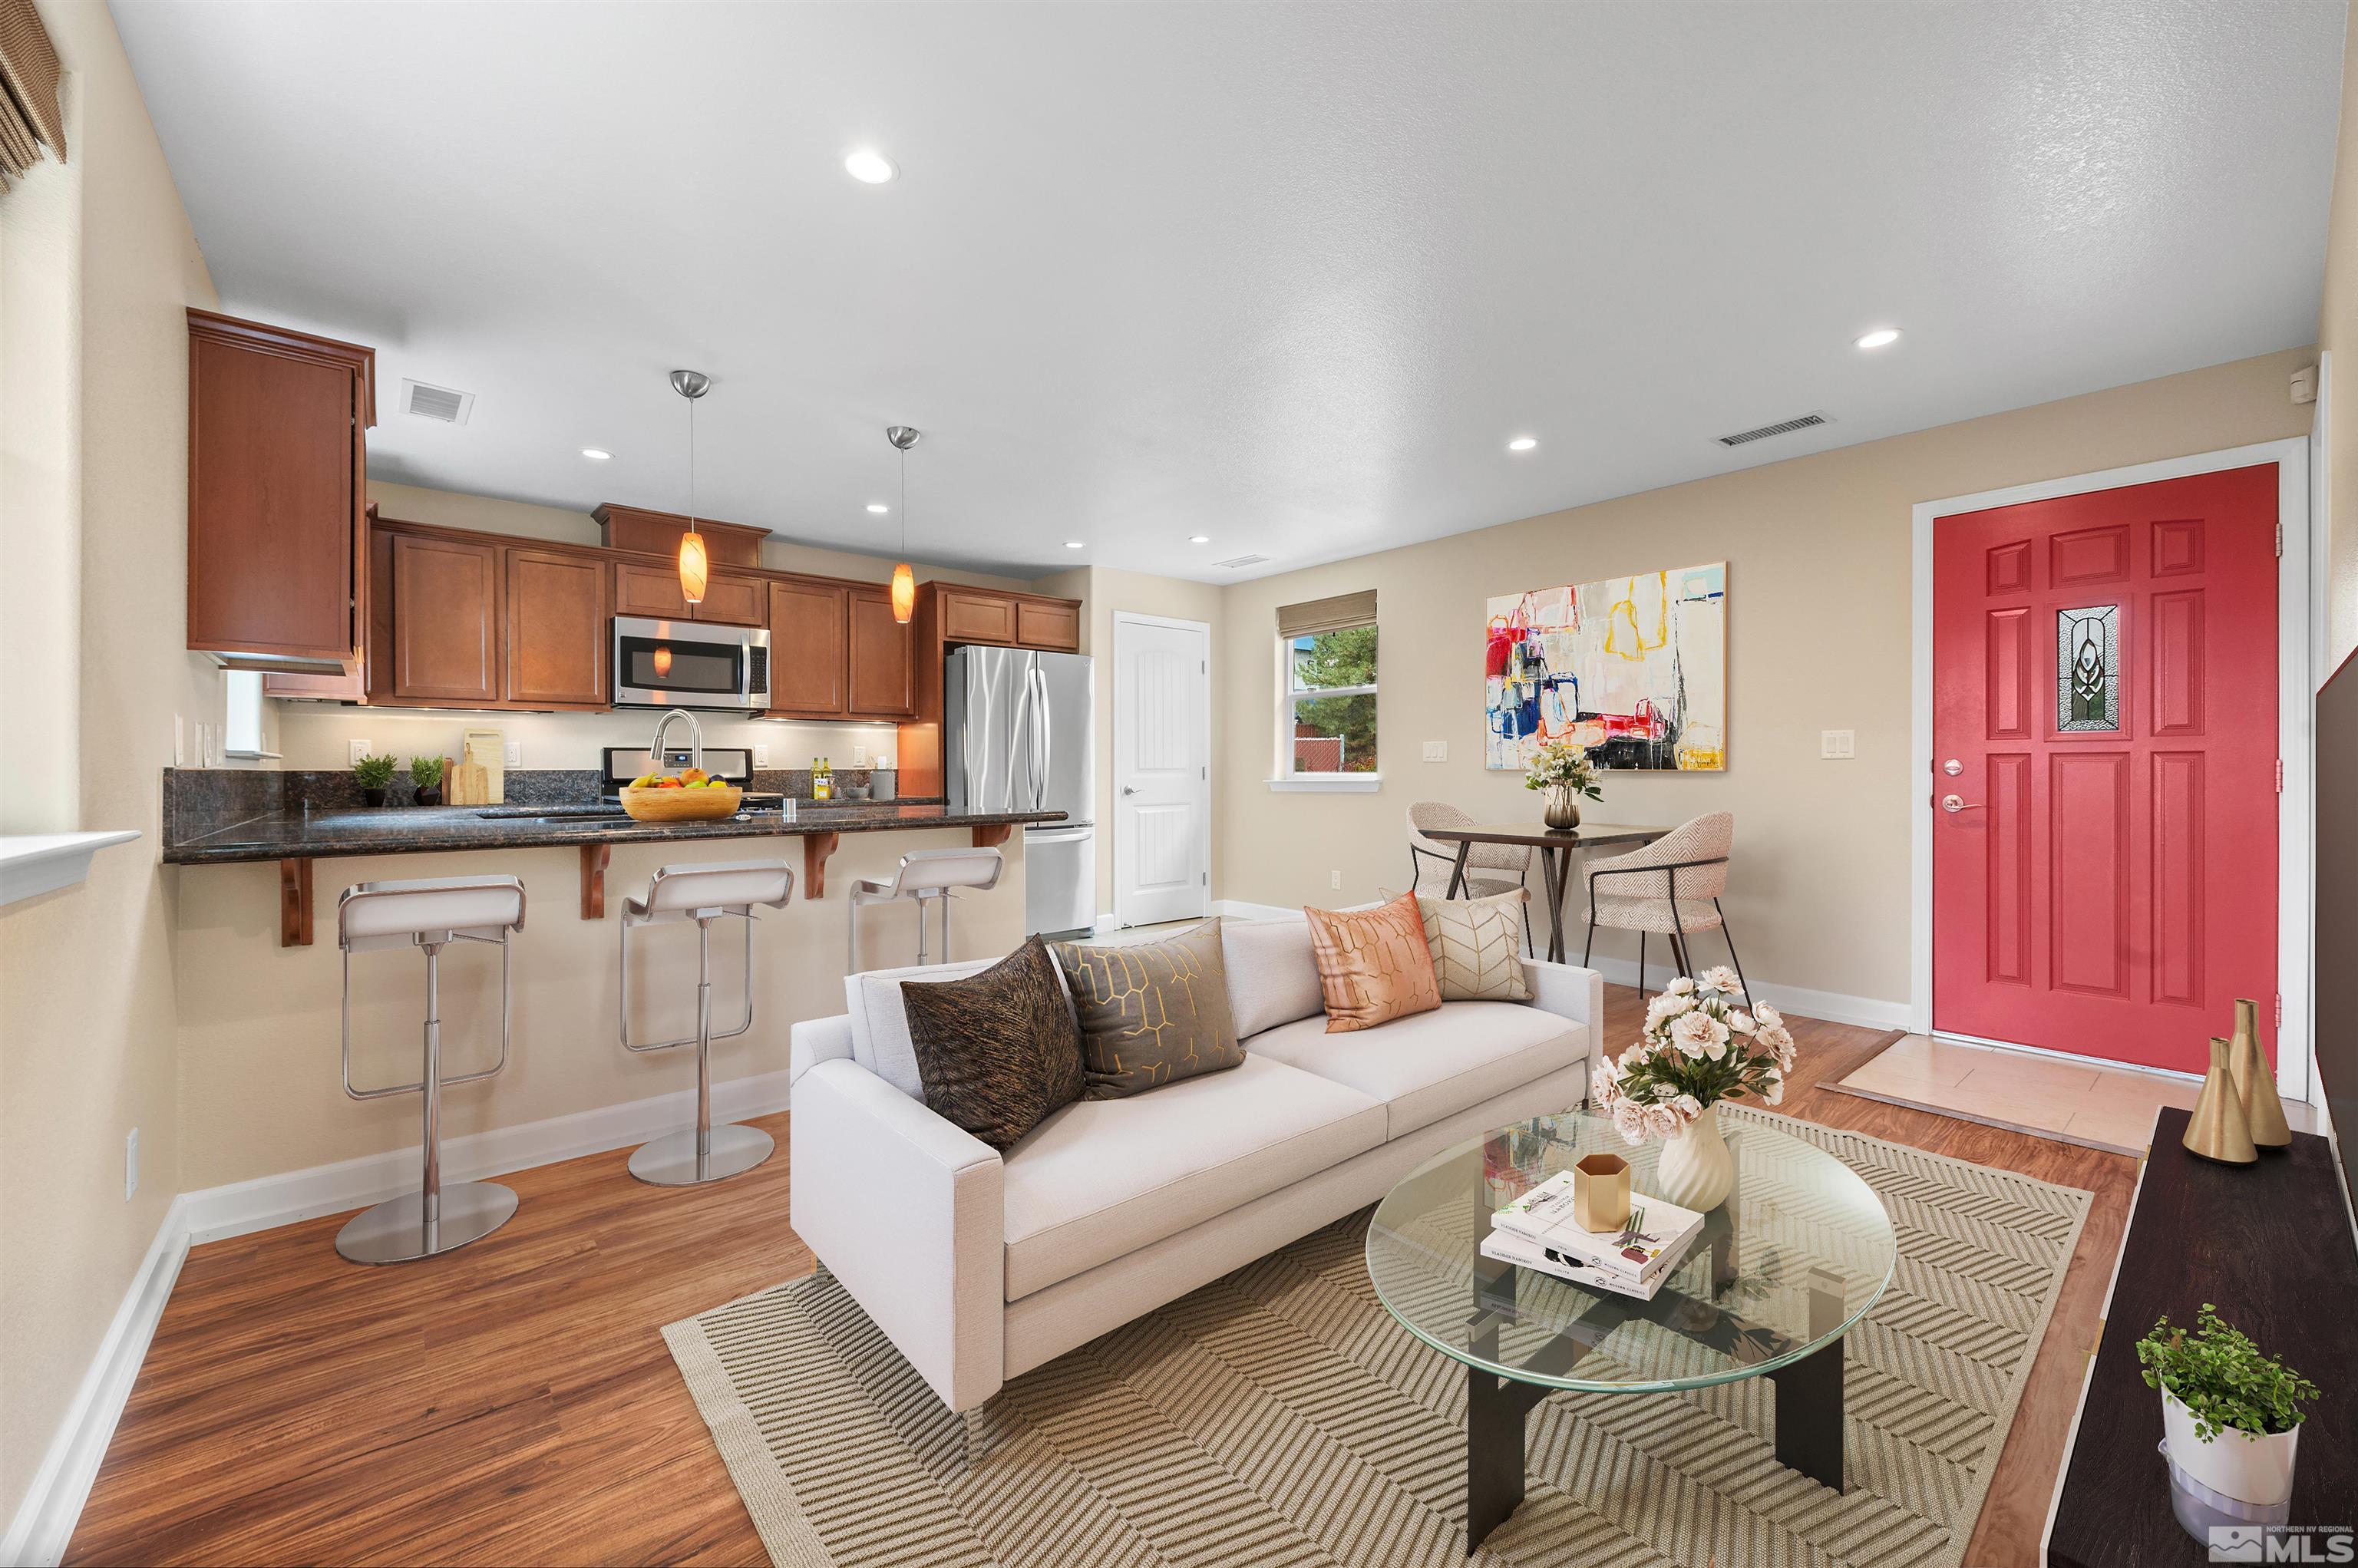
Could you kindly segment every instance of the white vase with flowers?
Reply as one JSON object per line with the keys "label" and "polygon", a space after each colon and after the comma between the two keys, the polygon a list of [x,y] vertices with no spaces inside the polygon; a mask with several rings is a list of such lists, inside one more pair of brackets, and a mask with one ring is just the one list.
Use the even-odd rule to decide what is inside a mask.
{"label": "white vase with flowers", "polygon": [[1695,978],[1679,977],[1649,1002],[1643,1036],[1618,1058],[1601,1061],[1593,1074],[1594,1098],[1627,1141],[1637,1146],[1654,1137],[1665,1140],[1650,1192],[1671,1204],[1704,1212],[1725,1201],[1733,1182],[1734,1165],[1716,1122],[1718,1101],[1750,1097],[1768,1106],[1779,1105],[1796,1054],[1796,1045],[1776,1008],[1764,1003],[1747,1011],[1741,1004],[1740,979],[1724,965]]}

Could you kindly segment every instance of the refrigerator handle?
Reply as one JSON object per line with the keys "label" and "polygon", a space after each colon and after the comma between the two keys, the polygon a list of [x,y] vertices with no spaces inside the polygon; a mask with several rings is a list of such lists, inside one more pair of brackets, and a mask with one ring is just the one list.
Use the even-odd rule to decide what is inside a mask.
{"label": "refrigerator handle", "polygon": [[[977,746],[977,736],[987,736],[990,694],[980,668],[968,668],[967,683],[967,727],[961,741],[970,810],[990,810],[988,788],[989,745]],[[981,713],[978,719],[978,704]]]}
{"label": "refrigerator handle", "polygon": [[1033,806],[1036,810],[1043,806],[1050,788],[1053,759],[1053,707],[1044,669],[1038,666],[1035,660],[1033,676],[1037,690],[1036,703],[1038,715],[1039,732],[1036,748],[1041,762],[1035,771]]}
{"label": "refrigerator handle", "polygon": [[1027,673],[1011,720],[1008,761],[1009,791],[1008,806],[1015,808],[1021,807],[1021,792],[1028,768],[1019,769],[1019,762],[1028,762],[1022,750],[1031,741],[1026,727],[1032,703],[1033,692]]}

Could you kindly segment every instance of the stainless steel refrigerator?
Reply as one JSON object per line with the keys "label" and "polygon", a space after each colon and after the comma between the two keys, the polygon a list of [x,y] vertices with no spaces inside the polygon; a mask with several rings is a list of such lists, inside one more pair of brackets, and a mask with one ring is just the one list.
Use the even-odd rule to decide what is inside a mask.
{"label": "stainless steel refrigerator", "polygon": [[1093,660],[1084,655],[963,645],[948,654],[946,669],[944,756],[951,809],[987,811],[1059,810],[1067,819],[1023,828],[1027,925],[1031,932],[1065,935],[1093,928],[1096,917]]}

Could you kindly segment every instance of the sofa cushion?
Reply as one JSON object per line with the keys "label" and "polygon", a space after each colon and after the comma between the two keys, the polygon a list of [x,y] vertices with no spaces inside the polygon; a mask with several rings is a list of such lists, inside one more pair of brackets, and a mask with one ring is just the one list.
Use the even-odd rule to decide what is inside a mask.
{"label": "sofa cushion", "polygon": [[1258,922],[1223,921],[1220,930],[1232,1018],[1241,1038],[1296,1020],[1324,1013],[1323,995],[1306,918]]}
{"label": "sofa cushion", "polygon": [[1322,988],[1329,1033],[1347,1033],[1373,1029],[1394,1020],[1439,1008],[1442,1002],[1436,974],[1413,895],[1403,895],[1369,912],[1304,909]]}
{"label": "sofa cushion", "polygon": [[1055,944],[1053,950],[1072,998],[1089,1098],[1121,1098],[1204,1074],[1234,1068],[1244,1060],[1232,1019],[1217,921],[1206,921],[1160,941],[1110,945]]}
{"label": "sofa cushion", "polygon": [[1373,1098],[1330,1079],[1249,1054],[1240,1065],[1125,1098],[1076,1102],[1054,1113],[1003,1155],[1006,1298],[1012,1301],[1161,1239],[1374,1147],[1384,1140],[1388,1114]]}
{"label": "sofa cushion", "polygon": [[990,967],[997,959],[985,959],[966,962],[862,972],[846,977],[847,1011],[851,1020],[853,1058],[859,1065],[922,1103],[924,1092],[900,988],[903,980],[936,982],[967,978]]}
{"label": "sofa cushion", "polygon": [[1530,1005],[1494,1001],[1461,1001],[1394,1021],[1376,1030],[1330,1036],[1321,1020],[1303,1020],[1252,1036],[1245,1045],[1251,1057],[1282,1063],[1349,1087],[1388,1106],[1386,1139],[1395,1138],[1583,1060],[1589,1051],[1588,1030],[1579,1022]]}
{"label": "sofa cushion", "polygon": [[1004,1150],[1055,1109],[1080,1098],[1086,1087],[1081,1041],[1071,1008],[1044,940],[1035,934],[1007,958],[972,977],[941,981],[905,980],[901,991],[927,1108],[990,1146]]}

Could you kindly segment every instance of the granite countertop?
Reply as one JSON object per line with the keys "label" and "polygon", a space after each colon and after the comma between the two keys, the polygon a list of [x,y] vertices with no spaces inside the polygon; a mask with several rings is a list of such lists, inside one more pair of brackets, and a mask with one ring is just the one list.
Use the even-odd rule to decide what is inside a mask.
{"label": "granite countertop", "polygon": [[766,812],[695,823],[642,823],[620,815],[586,816],[579,802],[531,806],[351,808],[318,808],[262,814],[178,838],[168,838],[162,856],[167,863],[197,864],[460,850],[532,848],[1019,825],[1064,820],[1064,812],[954,812],[945,805],[898,802],[815,806],[802,801],[790,816]]}

